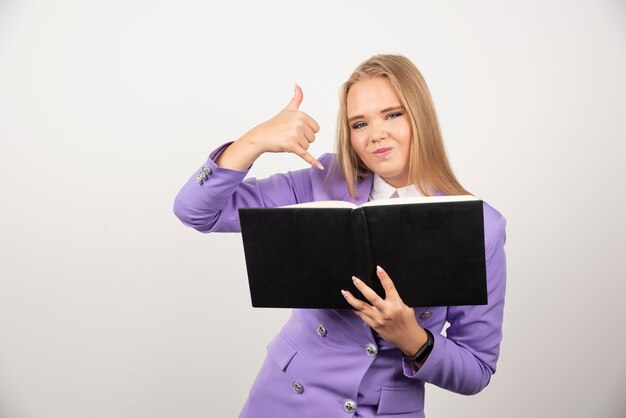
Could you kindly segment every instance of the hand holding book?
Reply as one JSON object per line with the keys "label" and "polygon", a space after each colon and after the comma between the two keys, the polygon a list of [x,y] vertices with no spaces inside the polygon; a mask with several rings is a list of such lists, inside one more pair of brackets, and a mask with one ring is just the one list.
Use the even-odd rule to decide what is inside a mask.
{"label": "hand holding book", "polygon": [[353,275],[353,282],[355,286],[371,304],[357,299],[347,290],[341,291],[347,302],[356,309],[355,313],[387,341],[395,345],[408,356],[413,355],[426,341],[428,337],[424,330],[418,323],[415,317],[414,310],[404,303],[389,275],[379,266],[377,266],[377,274],[385,293],[385,299],[381,298],[378,294],[358,278]]}

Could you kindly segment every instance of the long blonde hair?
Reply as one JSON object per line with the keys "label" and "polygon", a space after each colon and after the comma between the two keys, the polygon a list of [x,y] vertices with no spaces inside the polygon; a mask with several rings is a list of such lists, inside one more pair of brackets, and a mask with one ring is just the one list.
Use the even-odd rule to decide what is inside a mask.
{"label": "long blonde hair", "polygon": [[407,58],[401,55],[375,55],[359,65],[346,82],[341,86],[339,94],[340,98],[336,142],[338,162],[352,198],[356,198],[356,185],[358,180],[372,174],[351,146],[349,127],[347,121],[347,96],[350,89],[355,83],[363,79],[375,77],[384,77],[389,80],[410,119],[412,136],[409,160],[409,181],[417,187],[422,194],[429,196],[438,191],[449,195],[470,194],[460,184],[453,173],[447,158],[434,106],[426,83],[417,67]]}

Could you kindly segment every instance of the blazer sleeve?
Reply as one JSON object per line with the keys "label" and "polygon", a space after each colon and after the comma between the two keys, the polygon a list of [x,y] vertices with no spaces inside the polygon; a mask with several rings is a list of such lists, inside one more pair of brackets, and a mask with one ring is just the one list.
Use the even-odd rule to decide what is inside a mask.
{"label": "blazer sleeve", "polygon": [[250,178],[244,180],[250,168],[243,170],[236,170],[220,167],[214,162],[218,155],[232,143],[232,141],[224,144],[212,151],[204,164],[195,172],[178,193],[174,201],[173,210],[182,223],[204,233],[215,232],[240,232],[238,209],[250,207],[274,207],[310,201],[313,195],[310,168],[284,173],[279,173],[263,179]]}
{"label": "blazer sleeve", "polygon": [[506,262],[504,248],[506,237],[505,231],[506,219],[493,209],[486,211],[485,226],[490,222],[491,228],[486,231],[486,265],[488,300],[488,305],[448,307],[447,320],[450,324],[446,331],[446,336],[434,331],[434,347],[422,367],[416,370],[409,360],[403,358],[403,368],[405,376],[418,379],[457,393],[468,395],[478,393],[489,383],[491,376],[495,372],[502,335],[502,327],[506,280]]}

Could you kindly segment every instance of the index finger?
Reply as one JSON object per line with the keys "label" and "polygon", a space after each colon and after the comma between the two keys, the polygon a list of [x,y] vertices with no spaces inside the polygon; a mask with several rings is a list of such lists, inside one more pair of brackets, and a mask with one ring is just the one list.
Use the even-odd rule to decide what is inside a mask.
{"label": "index finger", "polygon": [[396,298],[400,298],[399,294],[393,282],[389,276],[383,268],[377,265],[376,269],[378,276],[385,291],[386,297]]}

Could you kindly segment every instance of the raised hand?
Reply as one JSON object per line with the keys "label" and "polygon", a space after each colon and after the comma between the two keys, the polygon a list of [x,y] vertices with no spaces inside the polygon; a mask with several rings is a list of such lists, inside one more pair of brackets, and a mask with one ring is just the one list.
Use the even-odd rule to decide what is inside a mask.
{"label": "raised hand", "polygon": [[325,168],[307,151],[309,146],[315,139],[315,133],[319,132],[319,126],[315,120],[305,113],[298,109],[303,99],[303,92],[297,84],[294,88],[294,95],[285,108],[272,118],[253,128],[223,151],[214,162],[221,167],[242,170],[249,168],[259,156],[266,152],[289,152],[297,155],[313,166],[323,170]]}
{"label": "raised hand", "polygon": [[252,129],[247,135],[248,139],[257,147],[260,152],[289,152],[297,155],[313,166],[323,169],[322,165],[307,151],[310,145],[315,139],[315,134],[319,132],[320,128],[316,121],[306,113],[299,110],[299,107],[303,99],[303,93],[301,87],[295,84],[294,91],[294,95],[285,108],[272,118]]}
{"label": "raised hand", "polygon": [[355,298],[349,291],[341,290],[348,303],[356,309],[355,313],[387,341],[397,346],[408,356],[412,356],[427,341],[427,335],[417,322],[413,309],[404,304],[391,279],[383,269],[377,266],[377,274],[385,291],[385,299],[381,298],[377,293],[359,279],[353,276],[353,281],[356,287],[371,304]]}

